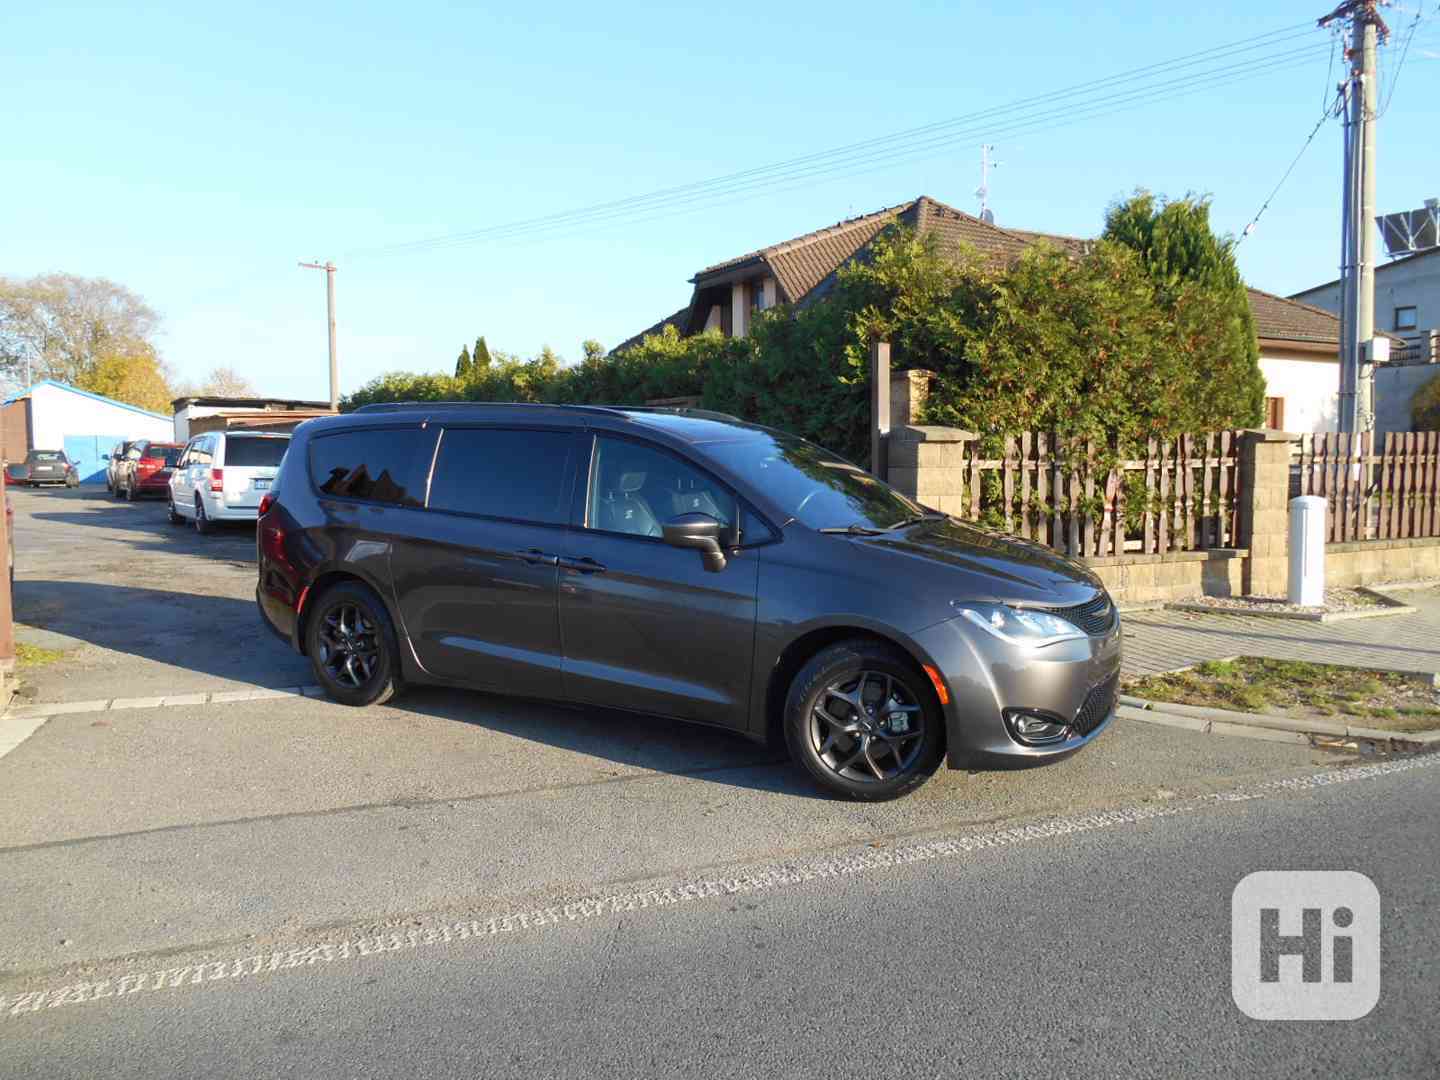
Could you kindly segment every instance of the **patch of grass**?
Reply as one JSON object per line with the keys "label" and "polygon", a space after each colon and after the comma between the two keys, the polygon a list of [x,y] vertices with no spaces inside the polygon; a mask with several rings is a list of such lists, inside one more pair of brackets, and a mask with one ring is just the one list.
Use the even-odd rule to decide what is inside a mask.
{"label": "patch of grass", "polygon": [[1232,678],[1236,673],[1236,663],[1232,661],[1225,661],[1207,661],[1200,664],[1195,669],[1199,674],[1210,678],[1225,679]]}
{"label": "patch of grass", "polygon": [[1430,682],[1397,672],[1357,669],[1316,663],[1243,656],[1235,660],[1206,662],[1190,670],[1136,679],[1127,684],[1127,693],[1157,701],[1212,706],[1222,709],[1313,717],[1342,715],[1359,718],[1375,718],[1392,730],[1419,731],[1440,728],[1440,694]]}
{"label": "patch of grass", "polygon": [[61,659],[64,655],[62,651],[21,643],[16,643],[16,659],[18,667],[35,667],[55,662]]}

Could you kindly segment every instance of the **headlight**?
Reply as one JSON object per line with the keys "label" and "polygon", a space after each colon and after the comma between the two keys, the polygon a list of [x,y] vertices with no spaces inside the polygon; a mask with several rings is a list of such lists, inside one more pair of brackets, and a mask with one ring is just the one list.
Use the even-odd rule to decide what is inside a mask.
{"label": "headlight", "polygon": [[953,602],[964,617],[993,635],[1010,644],[1028,648],[1037,648],[1068,640],[1082,639],[1087,636],[1078,626],[1063,618],[1045,611],[1019,608],[1003,604]]}

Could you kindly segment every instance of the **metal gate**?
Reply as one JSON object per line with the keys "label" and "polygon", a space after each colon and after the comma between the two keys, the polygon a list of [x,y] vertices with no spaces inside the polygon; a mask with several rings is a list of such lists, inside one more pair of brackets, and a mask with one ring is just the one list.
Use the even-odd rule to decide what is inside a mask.
{"label": "metal gate", "polygon": [[81,483],[105,483],[109,455],[115,444],[124,441],[123,436],[105,435],[65,436],[63,449],[79,475]]}

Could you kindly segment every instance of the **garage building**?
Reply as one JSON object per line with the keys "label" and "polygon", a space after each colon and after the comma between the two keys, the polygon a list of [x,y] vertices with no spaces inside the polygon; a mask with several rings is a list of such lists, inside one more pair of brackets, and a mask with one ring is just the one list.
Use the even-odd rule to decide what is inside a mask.
{"label": "garage building", "polygon": [[167,442],[174,438],[173,418],[50,380],[45,380],[6,400],[3,407],[4,455],[6,462],[22,461],[30,449],[62,449],[75,465],[83,483],[104,483],[108,455],[117,441],[148,439]]}

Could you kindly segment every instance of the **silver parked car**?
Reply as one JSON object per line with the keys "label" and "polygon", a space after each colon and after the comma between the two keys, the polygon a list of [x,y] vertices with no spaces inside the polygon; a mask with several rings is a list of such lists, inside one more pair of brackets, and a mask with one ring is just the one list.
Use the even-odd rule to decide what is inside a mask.
{"label": "silver parked car", "polygon": [[289,434],[248,432],[210,432],[191,439],[169,477],[170,519],[174,524],[193,523],[197,531],[204,534],[218,521],[256,521],[261,499],[268,493],[290,441]]}

